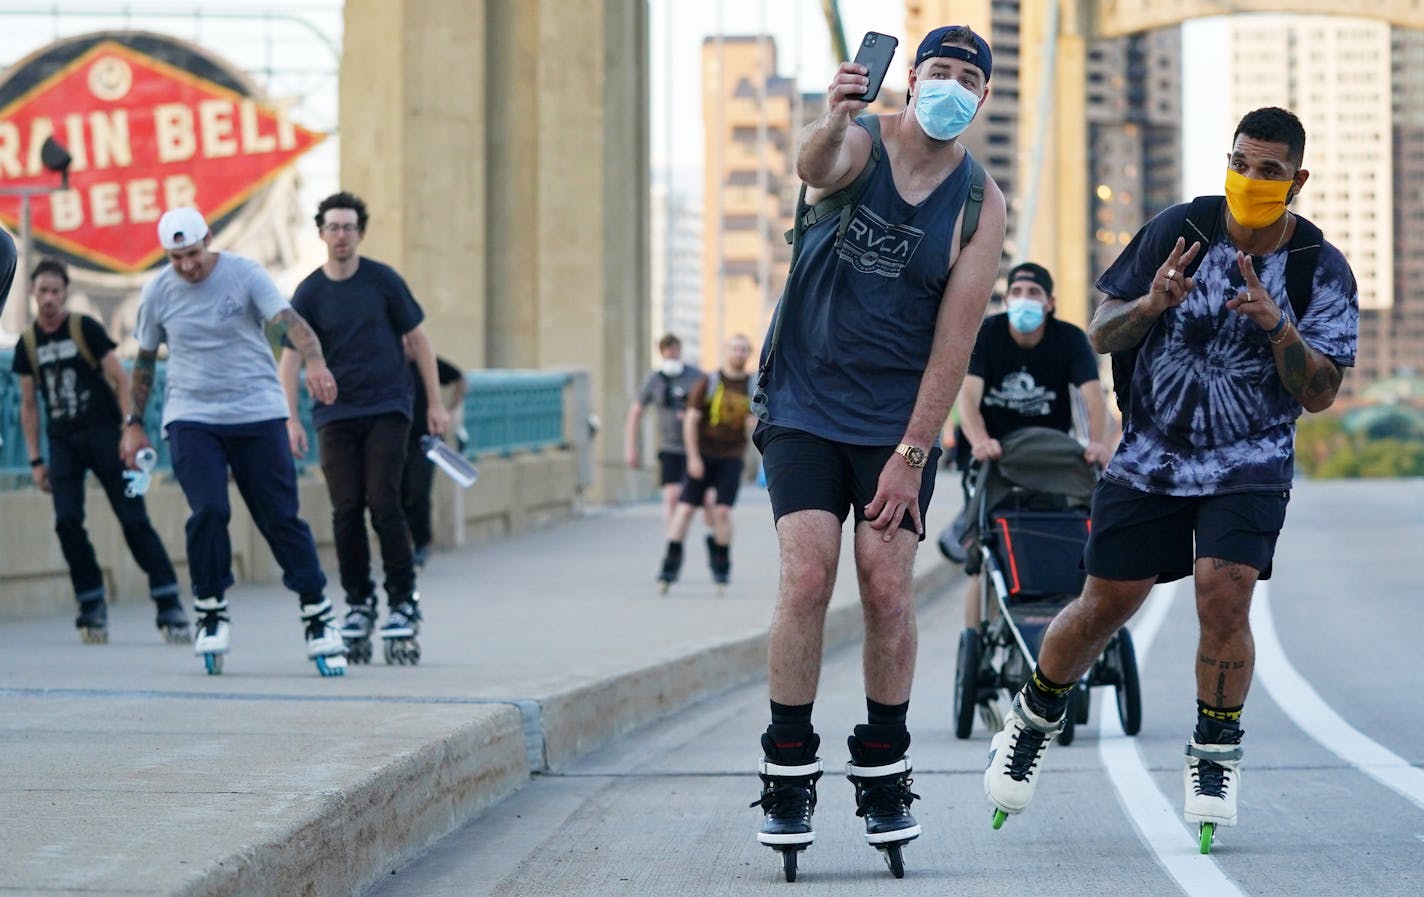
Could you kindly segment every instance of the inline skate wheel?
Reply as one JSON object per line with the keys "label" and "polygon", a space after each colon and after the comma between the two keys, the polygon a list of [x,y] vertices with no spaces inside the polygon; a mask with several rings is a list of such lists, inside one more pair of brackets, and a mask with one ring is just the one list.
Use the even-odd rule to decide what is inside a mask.
{"label": "inline skate wheel", "polygon": [[1214,835],[1215,823],[1207,822],[1200,824],[1199,841],[1199,847],[1201,855],[1209,855]]}
{"label": "inline skate wheel", "polygon": [[798,850],[791,849],[781,850],[784,875],[787,882],[795,882],[797,877],[797,861]]}
{"label": "inline skate wheel", "polygon": [[205,653],[203,656],[206,670],[209,675],[218,675],[222,673],[223,665],[223,655],[216,653]]}
{"label": "inline skate wheel", "polygon": [[346,657],[339,655],[321,656],[315,658],[316,667],[323,677],[330,677],[343,676],[346,669]]}
{"label": "inline skate wheel", "polygon": [[996,809],[994,812],[992,827],[996,830],[1000,829],[1008,816],[1006,812],[1000,809]]}
{"label": "inline skate wheel", "polygon": [[883,848],[885,862],[893,876],[898,879],[903,878],[905,874],[902,851],[902,845],[898,843],[890,843]]}

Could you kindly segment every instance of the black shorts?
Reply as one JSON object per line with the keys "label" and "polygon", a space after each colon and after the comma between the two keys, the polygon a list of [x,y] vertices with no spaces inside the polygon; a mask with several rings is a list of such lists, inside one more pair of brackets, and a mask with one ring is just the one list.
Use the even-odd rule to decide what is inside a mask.
{"label": "black shorts", "polygon": [[1097,484],[1092,503],[1090,536],[1085,552],[1085,568],[1089,574],[1102,579],[1129,581],[1156,578],[1163,583],[1193,575],[1195,559],[1214,557],[1260,570],[1260,579],[1269,579],[1277,538],[1285,520],[1289,491],[1250,491],[1211,496],[1173,496],[1141,492],[1103,479]]}
{"label": "black shorts", "polygon": [[739,456],[732,458],[703,457],[704,477],[700,479],[685,478],[679,502],[699,506],[703,504],[709,488],[715,490],[716,496],[715,501],[717,505],[730,507],[735,503],[741,480],[744,464],[743,459]]}
{"label": "black shorts", "polygon": [[679,484],[684,480],[686,469],[686,456],[683,452],[660,451],[658,455],[660,468],[660,485],[665,486]]}
{"label": "black shorts", "polygon": [[[881,473],[896,446],[862,446],[835,442],[798,430],[759,423],[752,438],[763,457],[763,466],[775,519],[802,510],[822,510],[835,514],[842,523],[852,514],[857,524],[866,519],[864,509],[874,498]],[[936,468],[942,450],[934,447],[923,470],[919,498],[920,517],[923,522],[934,490]],[[899,527],[915,532],[915,523],[906,512]]]}

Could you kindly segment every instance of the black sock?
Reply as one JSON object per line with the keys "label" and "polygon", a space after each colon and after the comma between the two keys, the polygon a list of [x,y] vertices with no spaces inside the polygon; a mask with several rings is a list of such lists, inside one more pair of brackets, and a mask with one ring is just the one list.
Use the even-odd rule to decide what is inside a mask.
{"label": "black sock", "polygon": [[1043,675],[1040,667],[1036,666],[1023,692],[1026,704],[1032,712],[1046,720],[1054,722],[1062,718],[1072,691],[1077,683],[1062,684],[1053,682]]}
{"label": "black sock", "polygon": [[1194,736],[1197,742],[1203,744],[1236,744],[1240,742],[1244,733],[1241,728],[1240,721],[1244,707],[1240,706],[1225,708],[1211,707],[1198,699],[1197,704],[1197,720]]}
{"label": "black sock", "polygon": [[771,722],[773,726],[802,727],[811,728],[813,702],[801,705],[787,705],[772,701],[770,702]]}
{"label": "black sock", "polygon": [[902,727],[906,724],[909,701],[896,705],[883,704],[867,697],[866,701],[867,709],[867,722],[871,725],[897,726]]}

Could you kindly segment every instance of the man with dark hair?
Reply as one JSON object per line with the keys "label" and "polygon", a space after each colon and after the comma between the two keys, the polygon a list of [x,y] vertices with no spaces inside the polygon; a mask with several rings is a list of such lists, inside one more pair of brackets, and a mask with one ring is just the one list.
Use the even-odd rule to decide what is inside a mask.
{"label": "man with dark hair", "polygon": [[186,526],[187,553],[197,616],[193,647],[210,674],[219,674],[231,641],[226,591],[234,584],[230,536],[229,474],[283,572],[283,584],[298,595],[308,657],[324,677],[344,674],[346,651],[324,592],[326,584],[310,529],[300,517],[296,476],[283,422],[288,413],[264,323],[283,323],[288,338],[306,358],[308,390],[319,404],[336,400],[336,385],[324,362],[320,342],[257,262],[231,253],[212,251],[210,230],[198,209],[182,207],[166,211],[158,222],[158,238],[170,264],[144,286],[135,333],[139,348],[132,375],[132,411],[126,418],[119,450],[132,468],[138,451],[151,445],[144,430],[144,412],[155,381],[157,350],[165,342],[169,347],[163,421],[175,473],[192,512]]}
{"label": "man with dark hair", "polygon": [[893,871],[900,845],[920,835],[911,812],[908,709],[917,648],[912,569],[934,483],[937,439],[959,388],[997,272],[1004,239],[1005,206],[1002,194],[958,140],[984,103],[993,66],[989,45],[969,28],[958,26],[932,30],[920,43],[909,72],[909,105],[898,114],[862,116],[868,72],[853,62],[841,63],[830,86],[826,112],[803,131],[797,164],[808,208],[857,183],[844,228],[835,213],[798,226],[796,259],[762,354],[758,404],[765,412],[753,438],[762,454],[780,548],[780,586],[769,639],[770,724],[761,738],[764,818],[758,840],[791,855],[814,840],[811,817],[821,765],[811,716],[820,673],[825,616],[838,569],[844,520],[853,514],[856,567],[865,619],[865,691],[867,720],[848,737],[850,778],[868,843],[886,849]]}
{"label": "man with dark hair", "polygon": [[[1217,825],[1235,825],[1240,785],[1241,715],[1253,672],[1254,650],[1248,613],[1254,585],[1270,576],[1277,538],[1284,522],[1293,475],[1295,421],[1303,411],[1319,412],[1333,404],[1345,368],[1354,364],[1358,327],[1358,288],[1347,260],[1307,221],[1287,209],[1310,175],[1302,166],[1306,132],[1293,114],[1275,107],[1251,111],[1238,124],[1227,160],[1225,197],[1204,198],[1163,211],[1144,226],[1096,284],[1105,296],[1090,325],[1089,336],[1098,352],[1129,353],[1126,411],[1121,442],[1094,494],[1083,595],[1060,612],[1046,633],[1036,667],[992,745],[984,787],[1000,815],[1022,812],[1032,798],[1043,751],[1061,728],[1069,694],[1115,633],[1133,616],[1155,584],[1194,575],[1200,637],[1196,654],[1197,716],[1185,762],[1185,818],[1201,825],[1204,850]],[[1192,213],[1200,207],[1212,212],[1203,228]]]}
{"label": "man with dark hair", "polygon": [[[956,445],[961,467],[1002,457],[1001,438],[1030,425],[1070,432],[1074,426],[1070,386],[1079,389],[1087,414],[1087,438],[1083,456],[1088,463],[1105,464],[1110,456],[1105,440],[1106,403],[1099,379],[1096,357],[1082,329],[1054,317],[1053,279],[1046,267],[1023,261],[1009,272],[1005,297],[1006,312],[986,318],[980,329],[957,403],[964,440]],[[979,575],[968,575],[965,596],[965,625],[972,628],[980,624]]]}
{"label": "man with dark hair", "polygon": [[[29,279],[38,310],[37,321],[24,333],[13,357],[12,371],[19,376],[22,394],[21,419],[34,485],[53,496],[55,527],[79,608],[76,624],[85,643],[107,643],[107,608],[103,574],[85,527],[85,478],[91,470],[103,488],[134,559],[149,577],[150,595],[157,608],[156,625],[169,643],[188,642],[188,622],[181,605],[176,574],[166,551],[147,514],[143,496],[128,491],[119,450],[121,420],[130,411],[129,378],[103,325],[93,318],[66,310],[70,281],[66,265],[49,257],[37,263]],[[49,453],[48,464],[40,450],[37,394],[43,392]]]}
{"label": "man with dark hair", "polygon": [[[378,612],[365,517],[368,508],[381,551],[389,613],[379,635],[388,642],[415,638],[421,619],[411,536],[402,505],[401,488],[415,389],[407,367],[405,346],[409,345],[429,406],[423,427],[434,436],[444,434],[450,418],[440,399],[434,350],[422,324],[424,314],[404,281],[393,268],[357,254],[369,218],[363,200],[344,191],[322,199],[317,217],[318,234],[326,245],[328,260],[298,285],[291,307],[309,323],[321,343],[340,394],[335,402],[314,408],[313,421],[318,430],[321,465],[331,499],[337,558],[348,610],[341,633],[357,650],[350,655],[355,663],[370,658],[366,652]],[[294,454],[301,458],[307,450],[306,433],[295,416],[300,356],[289,347],[283,351],[280,369],[289,407],[288,434]]]}

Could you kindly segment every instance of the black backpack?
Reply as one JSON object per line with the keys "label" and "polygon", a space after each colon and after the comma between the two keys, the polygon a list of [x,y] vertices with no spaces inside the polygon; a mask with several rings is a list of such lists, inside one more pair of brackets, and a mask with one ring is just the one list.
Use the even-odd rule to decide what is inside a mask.
{"label": "black backpack", "polygon": [[[1296,215],[1296,228],[1289,245],[1285,274],[1287,296],[1297,321],[1302,320],[1311,300],[1314,273],[1323,241],[1323,233],[1311,221]],[[1180,235],[1188,248],[1195,242],[1202,243],[1202,249],[1182,273],[1185,278],[1193,276],[1221,225],[1224,195],[1198,196],[1192,201]],[[1111,366],[1118,409],[1125,419],[1128,409],[1131,382],[1141,342],[1130,349],[1111,353]]]}

